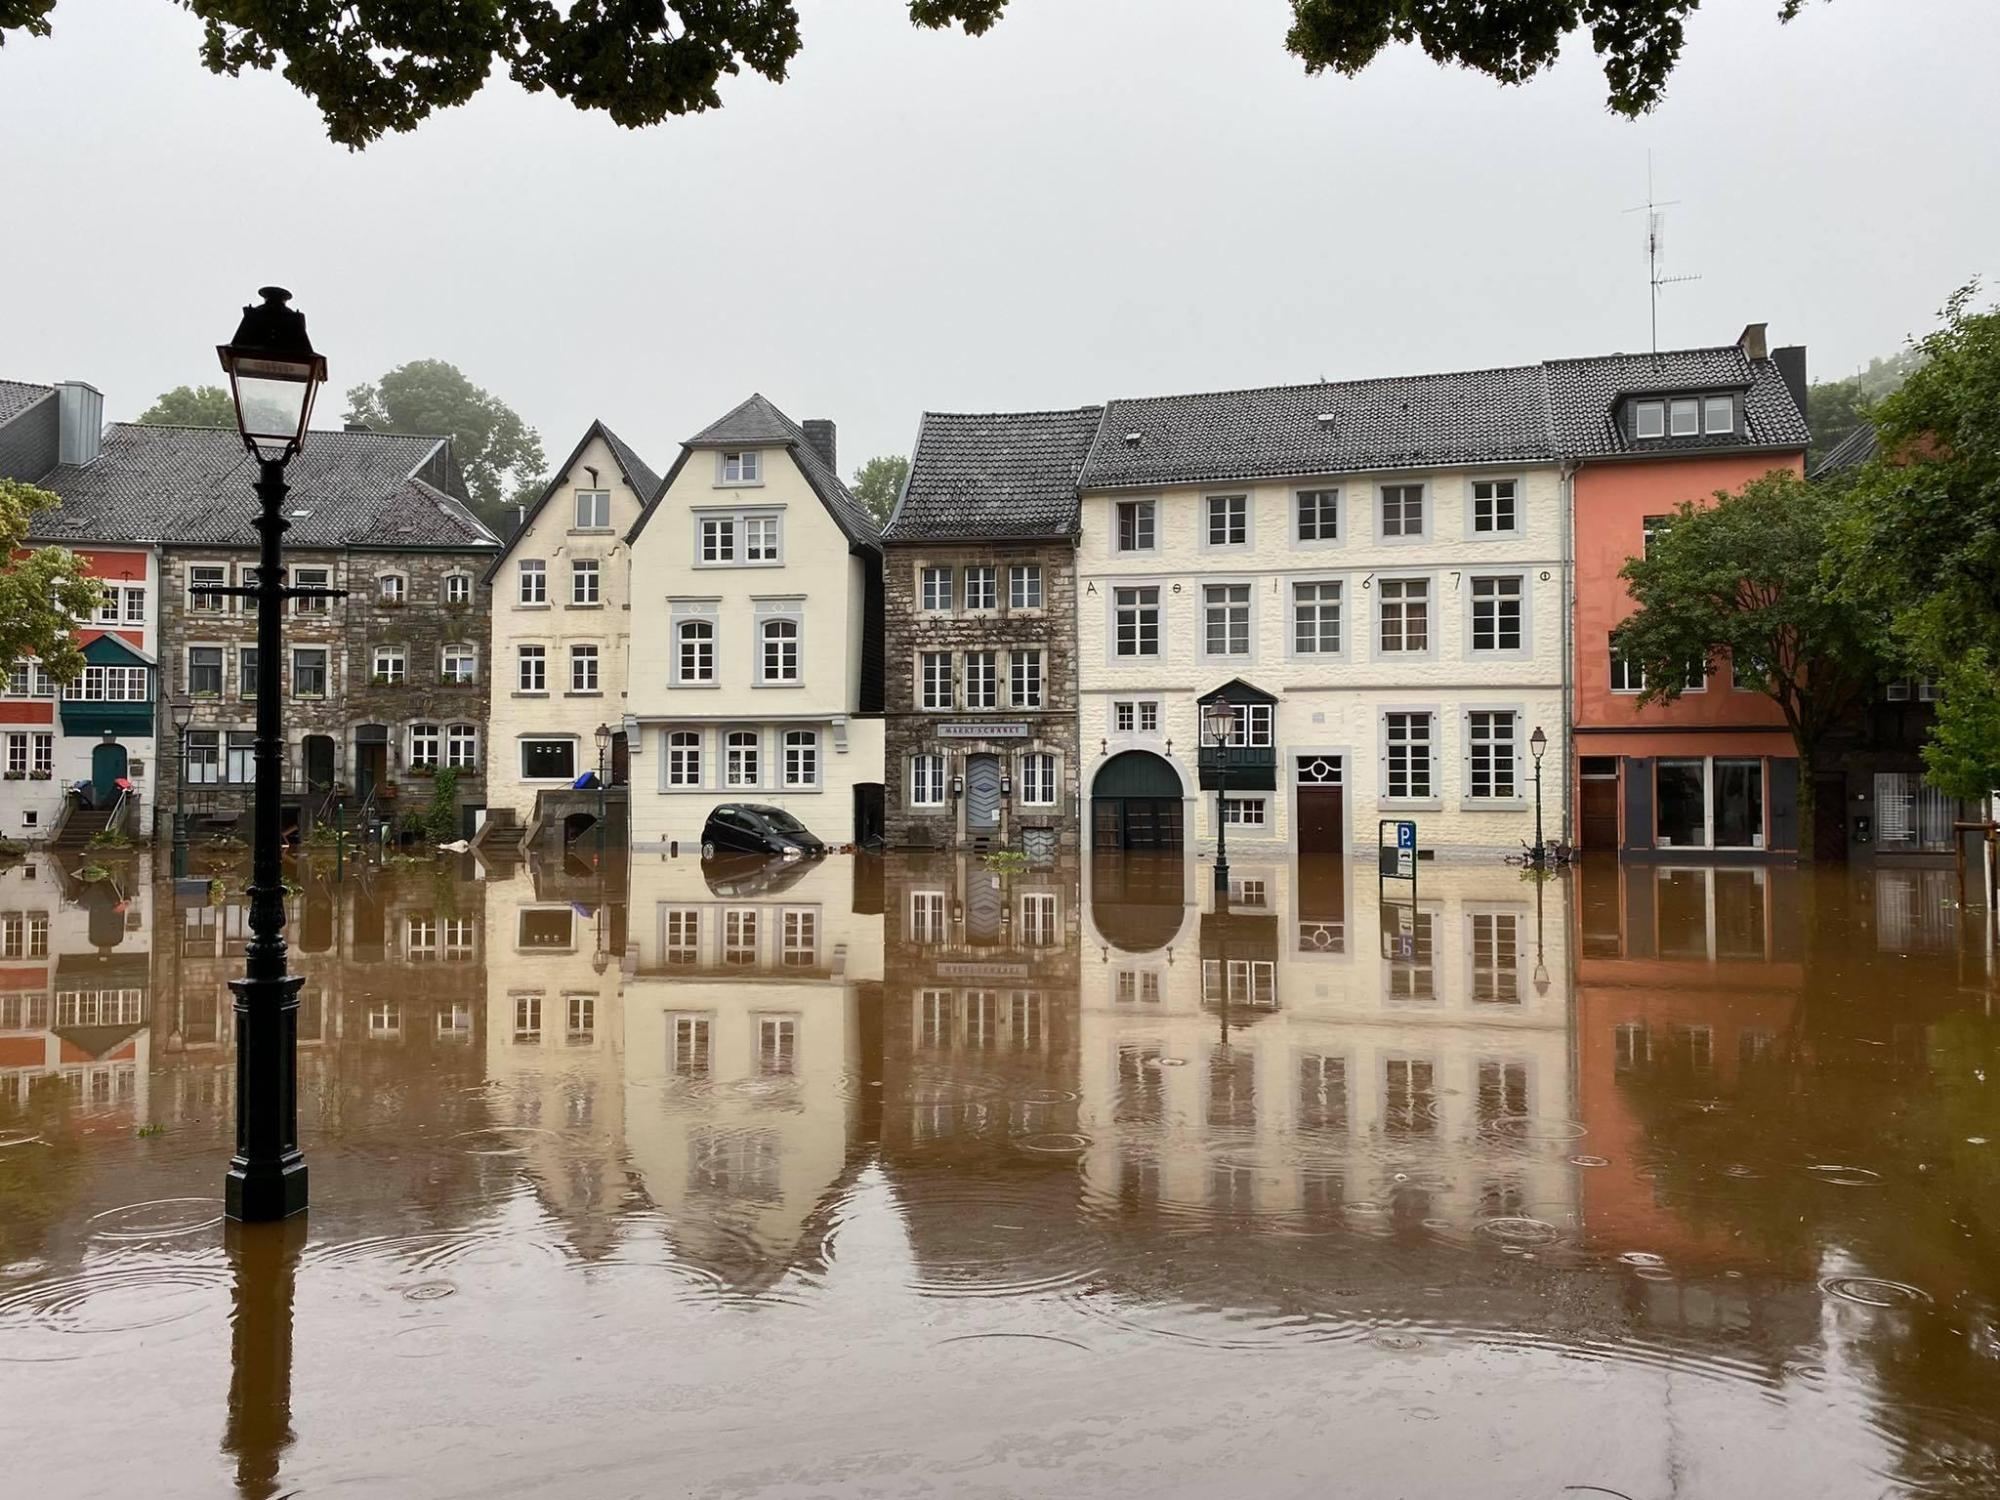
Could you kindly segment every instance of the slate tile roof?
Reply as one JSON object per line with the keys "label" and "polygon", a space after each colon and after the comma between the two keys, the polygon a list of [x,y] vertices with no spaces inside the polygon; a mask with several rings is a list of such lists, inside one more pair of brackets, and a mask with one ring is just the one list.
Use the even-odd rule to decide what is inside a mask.
{"label": "slate tile roof", "polygon": [[634,541],[649,522],[666,489],[694,450],[757,446],[786,447],[806,478],[851,545],[877,551],[880,545],[880,526],[808,439],[803,429],[761,394],[754,394],[684,443],[682,454],[627,537]]}
{"label": "slate tile roof", "polygon": [[963,538],[1048,538],[1072,535],[1078,526],[1077,480],[1105,410],[1099,405],[1070,410],[1020,413],[925,413],[907,486],[882,536],[885,542]]}
{"label": "slate tile roof", "polygon": [[53,393],[51,386],[0,379],[0,425],[4,425],[30,406]]}
{"label": "slate tile roof", "polygon": [[1824,455],[1820,462],[1812,471],[1811,477],[1816,480],[1847,471],[1865,464],[1877,454],[1879,444],[1878,435],[1872,424],[1864,422]]}
{"label": "slate tile roof", "polygon": [[602,437],[643,508],[649,505],[663,482],[625,441],[600,420],[593,420],[567,459],[555,469],[539,497],[525,512],[484,575],[485,581],[491,582],[514,549],[564,484],[594,436]]}
{"label": "slate tile roof", "polygon": [[593,423],[594,429],[601,434],[623,470],[627,480],[643,504],[657,491],[661,477],[647,465],[627,443],[607,426],[600,421]]}
{"label": "slate tile roof", "polygon": [[[1750,359],[1738,345],[1718,347],[1549,361],[1545,366],[1556,447],[1561,456],[1588,459],[1631,453],[1660,453],[1685,449],[1805,447],[1810,433],[1774,361]],[[1746,432],[1732,443],[1721,443],[1714,437],[1634,441],[1618,430],[1614,417],[1617,401],[1625,395],[1662,394],[1693,390],[1739,391],[1745,394]]]}
{"label": "slate tile roof", "polygon": [[1174,482],[1231,481],[1469,463],[1547,460],[1553,457],[1541,367],[1521,366],[1489,370],[1110,402],[1083,471],[1084,488],[1142,487]]}
{"label": "slate tile roof", "polygon": [[[61,496],[62,506],[37,516],[32,539],[45,542],[121,541],[254,546],[254,466],[234,429],[122,424],[107,427],[101,454],[87,466],[59,466],[37,483]],[[499,541],[456,497],[419,478],[444,439],[397,434],[312,430],[288,471],[288,547],[392,546],[485,548]]]}

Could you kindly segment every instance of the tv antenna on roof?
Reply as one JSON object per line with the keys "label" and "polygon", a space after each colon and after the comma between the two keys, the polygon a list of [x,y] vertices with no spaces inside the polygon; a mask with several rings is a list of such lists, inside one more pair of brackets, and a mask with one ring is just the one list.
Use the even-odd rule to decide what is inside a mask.
{"label": "tv antenna on roof", "polygon": [[1646,215],[1647,235],[1648,275],[1650,292],[1651,346],[1653,354],[1658,354],[1658,301],[1660,289],[1664,286],[1693,282],[1702,279],[1698,274],[1663,276],[1660,268],[1664,234],[1664,208],[1678,204],[1679,200],[1655,201],[1653,195],[1652,155],[1649,150],[1647,176],[1648,198],[1644,206],[1627,209],[1626,213],[1643,211]]}

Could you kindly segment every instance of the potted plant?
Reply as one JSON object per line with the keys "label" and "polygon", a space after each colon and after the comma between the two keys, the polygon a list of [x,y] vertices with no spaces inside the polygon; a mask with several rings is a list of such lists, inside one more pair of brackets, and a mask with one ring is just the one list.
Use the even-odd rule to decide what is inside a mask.
{"label": "potted plant", "polygon": [[8,770],[4,772],[4,780],[13,781],[25,780],[27,776],[26,771]]}
{"label": "potted plant", "polygon": [[29,779],[37,781],[50,781],[53,776],[52,770],[40,769],[29,772]]}

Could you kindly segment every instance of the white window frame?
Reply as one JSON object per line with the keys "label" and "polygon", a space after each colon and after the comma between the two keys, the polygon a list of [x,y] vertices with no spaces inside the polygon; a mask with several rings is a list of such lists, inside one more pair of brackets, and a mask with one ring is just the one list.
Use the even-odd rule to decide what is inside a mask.
{"label": "white window frame", "polygon": [[[601,560],[594,558],[573,558],[570,562],[570,589],[569,606],[575,608],[598,608],[603,606],[603,572]],[[585,579],[589,580],[588,597],[583,598]]]}
{"label": "white window frame", "polygon": [[1678,396],[1668,400],[1668,435],[1675,438],[1701,435],[1701,398],[1689,396]]}
{"label": "white window frame", "polygon": [[1117,700],[1112,703],[1112,732],[1119,734],[1132,734],[1136,732],[1137,714],[1136,700]]}
{"label": "white window frame", "polygon": [[1652,440],[1663,439],[1667,434],[1667,409],[1665,400],[1651,399],[1634,402],[1633,408],[1633,437],[1639,440]]}
{"label": "white window frame", "polygon": [[[1526,570],[1495,569],[1464,572],[1462,579],[1464,598],[1464,650],[1469,660],[1526,660],[1533,652],[1531,578]],[[1480,647],[1476,643],[1478,636],[1479,586],[1482,582],[1515,583],[1519,588],[1515,596],[1518,606],[1518,643],[1513,646]],[[1492,602],[1495,640],[1499,640],[1500,605],[1504,596],[1496,590],[1490,597]]]}
{"label": "white window frame", "polygon": [[[1378,802],[1382,807],[1439,808],[1442,804],[1442,768],[1439,743],[1442,715],[1437,704],[1389,704],[1381,707],[1377,714],[1378,764]],[[1427,788],[1422,794],[1395,795],[1391,792],[1390,737],[1392,715],[1424,715],[1428,717],[1426,746],[1428,751]]]}
{"label": "white window frame", "polygon": [[[1167,649],[1166,587],[1157,581],[1135,580],[1115,584],[1106,590],[1106,605],[1108,617],[1108,657],[1114,660],[1159,661]],[[1153,614],[1153,647],[1152,651],[1135,650],[1128,653],[1119,649],[1119,615],[1121,608],[1120,595],[1131,592],[1136,598],[1131,607],[1135,612],[1134,640],[1135,648],[1142,642],[1142,628],[1138,612],[1150,609]],[[1149,591],[1153,597],[1150,603],[1141,602],[1137,597]]]}
{"label": "white window frame", "polygon": [[[1156,497],[1127,497],[1113,501],[1109,539],[1112,556],[1144,556],[1156,554],[1160,548],[1160,503]],[[1124,546],[1124,509],[1127,505],[1133,507],[1133,546]],[[1139,539],[1142,533],[1146,539],[1142,544]]]}
{"label": "white window frame", "polygon": [[1044,608],[1045,592],[1045,578],[1041,563],[1015,563],[1008,566],[1008,584],[1007,607],[1010,612],[1040,611]]}
{"label": "white window frame", "polygon": [[[547,696],[547,647],[539,643],[518,643],[516,648],[517,668],[515,693],[539,696]],[[529,670],[532,662],[534,670]]]}
{"label": "white window frame", "polygon": [[407,764],[411,767],[428,767],[434,770],[441,764],[444,745],[443,725],[433,722],[409,724],[406,739]]}
{"label": "white window frame", "polygon": [[[1370,656],[1378,660],[1404,662],[1434,660],[1438,650],[1441,607],[1437,575],[1433,573],[1377,573],[1373,579],[1374,601]],[[1420,650],[1385,650],[1383,631],[1386,600],[1383,584],[1405,585],[1411,583],[1425,584],[1426,620],[1426,646]],[[1408,640],[1406,598],[1402,639]]]}
{"label": "white window frame", "polygon": [[737,519],[735,515],[709,515],[697,514],[695,564],[699,567],[734,567],[738,561],[737,534]]}
{"label": "white window frame", "polygon": [[[804,686],[803,633],[803,614],[801,608],[791,607],[783,610],[760,611],[757,620],[756,656],[756,686],[795,688]],[[775,670],[773,660],[774,646],[776,651]]]}
{"label": "white window frame", "polygon": [[[1461,706],[1461,806],[1470,809],[1518,808],[1525,805],[1528,773],[1525,711],[1519,704],[1472,703]],[[1474,766],[1475,738],[1475,714],[1499,714],[1511,719],[1511,793],[1481,795],[1476,789]]]}
{"label": "white window frame", "polygon": [[[1736,432],[1735,398],[1727,395],[1709,395],[1702,399],[1702,428],[1704,435],[1732,435]],[[1715,419],[1719,407],[1722,417],[1720,424]]]}
{"label": "white window frame", "polygon": [[1222,799],[1223,823],[1230,828],[1264,828],[1268,826],[1268,797],[1261,795],[1249,795],[1227,796]]}
{"label": "white window frame", "polygon": [[375,585],[377,605],[387,608],[404,608],[410,600],[409,576],[399,571],[386,571],[376,575]]}
{"label": "white window frame", "polygon": [[[447,642],[440,648],[439,669],[441,682],[450,685],[472,684],[478,680],[478,648],[470,642]],[[455,665],[458,661],[465,663],[463,673],[455,673]]]}
{"label": "white window frame", "polygon": [[1060,800],[1058,757],[1051,751],[1028,751],[1021,754],[1019,768],[1020,803],[1025,807],[1055,807]]}
{"label": "white window frame", "polygon": [[[1470,477],[1467,481],[1465,496],[1465,534],[1468,539],[1517,538],[1524,534],[1524,484],[1518,476],[1489,474]],[[1497,525],[1502,485],[1508,490],[1509,525]],[[1495,524],[1480,526],[1480,508],[1483,503],[1488,505]],[[1482,497],[1481,488],[1489,489],[1490,493]]]}
{"label": "white window frame", "polygon": [[704,734],[700,729],[685,730],[663,730],[662,779],[665,790],[699,789],[704,786]]}
{"label": "white window frame", "polygon": [[954,709],[956,673],[953,653],[946,651],[923,651],[918,654],[916,665],[919,708],[925,711],[948,712]]}
{"label": "white window frame", "polygon": [[[1247,664],[1255,661],[1259,625],[1257,605],[1258,590],[1254,581],[1238,578],[1203,578],[1201,585],[1201,656],[1207,661]],[[1218,651],[1212,648],[1211,637],[1212,612],[1218,609],[1224,612],[1222,620],[1225,649]],[[1227,649],[1232,634],[1233,614],[1240,607],[1243,612],[1243,651]],[[1241,601],[1226,596],[1229,592],[1241,589],[1245,595]],[[1219,592],[1225,595],[1219,602],[1210,596]]]}
{"label": "white window frame", "polygon": [[920,567],[918,577],[920,610],[925,613],[948,614],[953,612],[956,595],[955,570],[947,565],[928,564]]}
{"label": "white window frame", "polygon": [[[1349,657],[1352,633],[1346,577],[1295,577],[1285,581],[1287,659],[1318,664],[1345,662]],[[1336,592],[1331,607],[1334,611],[1335,648],[1329,651],[1316,648],[1309,650],[1301,649],[1299,635],[1299,602],[1298,591],[1302,587],[1318,590],[1331,588]],[[1310,607],[1322,612],[1329,607],[1326,601],[1316,598]],[[1315,641],[1323,635],[1316,615]]]}
{"label": "white window frame", "polygon": [[[227,650],[221,643],[191,642],[184,647],[182,679],[190,698],[222,698],[225,689]],[[199,689],[194,685],[193,670],[193,656],[198,651],[213,651],[216,657],[216,688],[211,692]]]}
{"label": "white window frame", "polygon": [[[1636,697],[1645,690],[1645,675],[1642,667],[1626,658],[1616,649],[1615,640],[1607,639],[1607,690],[1612,694]],[[1624,686],[1619,683],[1621,675],[1626,679]]]}
{"label": "white window frame", "polygon": [[192,616],[226,615],[233,612],[238,601],[234,596],[196,593],[196,587],[228,586],[231,582],[229,564],[208,562],[192,563],[187,564],[186,579],[187,613]]}
{"label": "white window frame", "polygon": [[736,450],[720,450],[717,455],[717,487],[755,487],[763,485],[762,462],[762,450],[745,448]]}
{"label": "white window frame", "polygon": [[723,736],[724,756],[724,789],[731,792],[742,789],[756,789],[762,786],[763,755],[762,736],[759,730],[738,728],[725,731]]}
{"label": "white window frame", "polygon": [[[610,511],[610,490],[579,488],[573,492],[573,524],[571,530],[578,532],[599,532],[611,530]],[[591,514],[586,515],[587,502]]]}
{"label": "white window frame", "polygon": [[[996,564],[972,564],[964,567],[963,590],[964,609],[966,613],[988,615],[998,613],[1000,607],[999,572]],[[986,602],[975,603],[975,581],[981,586],[980,592]]]}
{"label": "white window frame", "polygon": [[909,806],[933,808],[947,806],[948,792],[946,777],[947,766],[945,755],[935,752],[921,752],[910,757],[908,765],[908,786]]}
{"label": "white window frame", "polygon": [[[676,613],[671,620],[671,681],[674,686],[685,688],[712,688],[717,686],[719,655],[718,622],[713,613]],[[689,647],[695,647],[692,667],[690,666]]]}
{"label": "white window frame", "polygon": [[[333,570],[329,565],[310,565],[293,566],[291,570],[291,581],[294,586],[330,589],[333,585]],[[296,617],[324,617],[330,614],[332,600],[325,598],[294,598],[290,603],[291,613]]]}
{"label": "white window frame", "polygon": [[783,733],[783,757],[782,774],[784,787],[790,791],[817,790],[820,786],[820,733],[812,729],[789,729]]}
{"label": "white window frame", "polygon": [[460,722],[446,725],[444,763],[448,768],[476,771],[480,763],[479,742],[479,727],[475,724]]}
{"label": "white window frame", "polygon": [[548,607],[547,588],[547,569],[545,559],[521,559],[518,565],[517,574],[517,606],[528,608],[544,608]]}
{"label": "white window frame", "polygon": [[[1248,491],[1223,491],[1204,494],[1200,515],[1200,550],[1204,552],[1242,552],[1254,547],[1254,495]],[[1222,522],[1223,540],[1216,540],[1217,520]],[[1236,527],[1240,520],[1241,536],[1234,538],[1228,536]]]}
{"label": "white window frame", "polygon": [[[474,583],[471,573],[454,570],[443,575],[440,581],[440,601],[448,607],[467,607],[472,603]],[[454,593],[462,590],[462,597],[454,598]]]}
{"label": "white window frame", "polygon": [[1047,688],[1044,651],[1037,647],[1025,647],[1009,650],[1008,687],[1008,703],[1011,710],[1033,711],[1042,709],[1046,702]]}
{"label": "white window frame", "polygon": [[[602,696],[601,680],[601,651],[597,643],[571,643],[568,649],[568,696]],[[587,682],[579,683],[579,674],[587,665]]]}
{"label": "white window frame", "polygon": [[[1344,489],[1336,485],[1299,487],[1291,492],[1290,545],[1296,548],[1311,549],[1325,549],[1344,545],[1347,531],[1346,498]],[[1319,534],[1309,537],[1304,535],[1308,496],[1313,498],[1314,529],[1317,533],[1324,523],[1323,510],[1317,499],[1323,496],[1332,496],[1333,532],[1331,536]]]}
{"label": "white window frame", "polygon": [[[1395,546],[1429,542],[1435,533],[1435,497],[1432,486],[1422,480],[1398,480],[1379,483],[1375,490],[1374,518],[1377,542],[1382,545]],[[1391,490],[1401,493],[1412,489],[1416,491],[1420,526],[1414,533],[1406,530],[1391,534],[1387,528],[1387,507]],[[1407,525],[1407,499],[1398,499],[1403,511],[1398,518],[1398,525]]]}
{"label": "white window frame", "polygon": [[783,562],[783,535],[782,516],[775,512],[748,512],[741,517],[741,558],[743,566],[778,566]]}
{"label": "white window frame", "polygon": [[408,657],[406,649],[401,646],[377,646],[372,650],[371,685],[382,686],[398,686],[408,682]]}
{"label": "white window frame", "polygon": [[998,710],[1000,704],[999,684],[1000,680],[999,653],[991,648],[965,652],[963,660],[963,705],[966,711],[981,712]]}

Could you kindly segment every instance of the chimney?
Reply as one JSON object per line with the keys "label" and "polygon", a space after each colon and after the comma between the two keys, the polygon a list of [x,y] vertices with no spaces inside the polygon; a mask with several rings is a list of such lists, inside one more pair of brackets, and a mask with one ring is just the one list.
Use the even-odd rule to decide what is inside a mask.
{"label": "chimney", "polygon": [[85,382],[69,381],[57,383],[59,438],[59,462],[64,465],[79,466],[94,462],[102,451],[103,415],[103,397],[101,392]]}
{"label": "chimney", "polygon": [[1767,334],[1767,324],[1759,322],[1746,325],[1737,342],[1747,357],[1753,360],[1763,360],[1769,357]]}
{"label": "chimney", "polygon": [[838,473],[836,450],[836,427],[833,421],[826,419],[808,419],[801,423],[807,440],[829,467]]}
{"label": "chimney", "polygon": [[1805,415],[1808,409],[1807,362],[1806,346],[1783,346],[1772,352],[1772,359],[1789,390],[1801,416]]}

